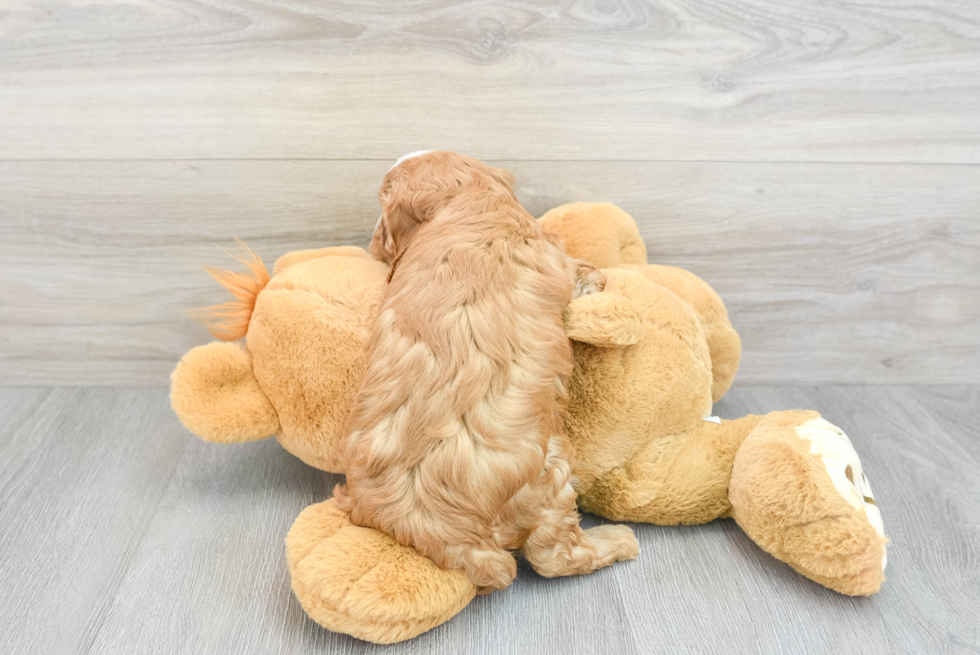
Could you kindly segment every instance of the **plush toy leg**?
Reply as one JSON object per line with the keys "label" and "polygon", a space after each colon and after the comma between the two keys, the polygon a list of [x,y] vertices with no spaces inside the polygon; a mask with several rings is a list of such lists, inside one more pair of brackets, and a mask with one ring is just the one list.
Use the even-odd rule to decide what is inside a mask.
{"label": "plush toy leg", "polygon": [[450,619],[466,606],[475,595],[477,589],[462,571],[442,571],[434,563],[379,531],[352,525],[344,512],[338,510],[332,499],[306,508],[298,517],[286,537],[286,552],[294,592],[304,609],[313,620],[328,629],[376,643],[392,643],[412,638]]}
{"label": "plush toy leg", "polygon": [[849,595],[869,595],[877,592],[884,579],[886,541],[879,512],[858,457],[845,434],[814,412],[773,412],[765,417],[746,438],[735,457],[729,493],[733,517],[751,538],[765,550],[807,577],[838,592]]}
{"label": "plush toy leg", "polygon": [[624,465],[611,469],[600,476],[587,488],[580,488],[578,502],[582,509],[614,520],[648,522],[661,525],[702,524],[726,515],[731,507],[728,499],[730,478],[733,462],[740,446],[762,417],[750,415],[739,419],[717,422],[702,420],[686,432],[649,441]]}

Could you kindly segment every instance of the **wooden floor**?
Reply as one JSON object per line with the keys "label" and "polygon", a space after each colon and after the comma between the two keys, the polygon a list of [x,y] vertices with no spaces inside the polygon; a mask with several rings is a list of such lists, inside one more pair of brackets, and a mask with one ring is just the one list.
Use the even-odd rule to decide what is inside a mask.
{"label": "wooden floor", "polygon": [[555,580],[542,579],[525,566],[509,589],[475,600],[450,622],[406,644],[382,648],[326,631],[307,619],[291,592],[283,550],[283,536],[303,507],[327,497],[338,477],[307,467],[271,441],[225,447],[201,442],[183,430],[169,409],[165,390],[23,388],[0,390],[0,618],[0,653],[78,653],[515,653],[975,653],[980,651],[980,475],[980,388],[968,386],[820,387],[736,387],[715,409],[724,418],[794,406],[818,409],[846,430],[859,452],[880,503],[889,539],[887,580],[878,596],[858,599],[841,596],[803,578],[762,552],[729,520],[696,527],[634,526],[641,545],[640,558],[587,576]]}

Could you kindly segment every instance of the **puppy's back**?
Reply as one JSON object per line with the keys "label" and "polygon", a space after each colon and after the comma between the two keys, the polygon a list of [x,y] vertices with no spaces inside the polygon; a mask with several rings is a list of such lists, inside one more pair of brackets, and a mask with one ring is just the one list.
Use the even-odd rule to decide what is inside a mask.
{"label": "puppy's back", "polygon": [[352,415],[348,459],[349,506],[355,523],[379,527],[449,568],[467,567],[464,559],[521,546],[517,543],[500,543],[520,531],[499,529],[508,520],[506,503],[542,470],[549,439],[562,430],[558,413],[566,400],[565,383],[571,372],[571,348],[563,330],[561,312],[570,299],[572,286],[563,252],[519,206],[477,215],[453,214],[424,226],[397,265],[382,307],[368,354],[368,367],[359,400]]}

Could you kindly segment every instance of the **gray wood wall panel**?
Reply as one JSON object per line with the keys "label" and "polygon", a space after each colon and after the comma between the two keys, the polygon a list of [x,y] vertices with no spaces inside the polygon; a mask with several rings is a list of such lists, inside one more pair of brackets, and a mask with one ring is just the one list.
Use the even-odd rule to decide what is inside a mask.
{"label": "gray wood wall panel", "polygon": [[[652,261],[689,268],[713,285],[726,301],[745,348],[739,379],[748,383],[974,383],[980,381],[980,167],[930,165],[492,161],[516,172],[519,196],[535,215],[569,200],[605,200],[618,203],[637,218]],[[243,239],[271,264],[277,256],[292,249],[367,242],[378,213],[376,188],[390,162],[350,161],[44,162],[0,162],[0,357],[6,384],[164,385],[175,361],[191,347],[209,340],[206,331],[185,316],[189,309],[225,301],[227,293],[202,272],[202,266],[232,263],[218,248],[234,248],[232,237]]]}
{"label": "gray wood wall panel", "polygon": [[[407,643],[382,648],[327,631],[308,620],[291,593],[282,544],[289,525],[304,506],[328,497],[338,477],[305,466],[271,441],[231,446],[202,443],[186,433],[168,410],[165,390],[82,390],[0,389],[0,452],[0,653],[68,653],[391,653],[530,654],[652,653],[974,653],[980,650],[980,526],[975,509],[980,502],[980,430],[975,419],[980,409],[980,386],[735,387],[714,409],[723,418],[794,407],[815,408],[846,431],[859,453],[881,508],[890,543],[887,580],[879,594],[869,598],[847,598],[807,580],[764,553],[731,521],[671,528],[634,524],[641,547],[639,558],[589,575],[547,581],[523,566],[509,589],[476,599],[453,620]],[[591,526],[600,519],[586,515],[582,521]]]}
{"label": "gray wood wall panel", "polygon": [[391,3],[129,0],[122,5],[56,0],[44,4],[8,3],[0,41],[0,159],[258,158],[388,159],[421,147],[456,149],[482,158],[642,160],[980,162],[980,96],[976,72],[980,48],[980,6],[973,0],[786,2],[779,0],[649,0],[529,0],[495,3],[410,1]]}
{"label": "gray wood wall panel", "polygon": [[536,214],[565,200],[613,200],[638,216],[655,260],[692,268],[721,291],[746,342],[742,379],[749,382],[978,382],[980,201],[980,5],[970,0],[839,2],[600,0],[502,2],[305,3],[126,0],[122,5],[56,0],[43,4],[7,3],[0,28],[0,360],[7,384],[162,385],[177,356],[204,339],[204,332],[180,316],[182,310],[222,300],[198,269],[221,260],[212,247],[239,235],[269,260],[292,248],[364,241],[375,214],[374,189],[390,160],[416,148],[447,148],[511,165],[519,175],[521,196]]}

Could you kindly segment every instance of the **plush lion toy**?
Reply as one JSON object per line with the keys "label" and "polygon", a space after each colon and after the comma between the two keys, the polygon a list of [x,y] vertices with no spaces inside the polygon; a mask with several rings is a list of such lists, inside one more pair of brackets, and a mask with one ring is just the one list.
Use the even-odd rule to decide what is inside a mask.
{"label": "plush lion toy", "polygon": [[[701,523],[732,517],[760,547],[809,578],[846,595],[873,595],[884,580],[886,538],[877,506],[858,457],[845,433],[812,411],[784,411],[726,421],[710,416],[712,404],[729,389],[738,365],[741,345],[720,299],[706,283],[683,269],[647,264],[645,247],[632,218],[613,205],[578,203],[551,210],[539,220],[564,238],[568,253],[604,269],[609,279],[603,292],[577,298],[567,308],[565,321],[575,358],[565,425],[576,452],[574,466],[581,509],[612,519],[668,525]],[[172,374],[171,404],[186,427],[205,440],[226,443],[276,436],[285,448],[309,464],[328,471],[344,472],[336,450],[362,375],[366,341],[383,293],[388,268],[357,247],[292,252],[277,260],[271,280],[256,257],[246,261],[254,275],[212,272],[240,300],[213,309],[223,319],[211,329],[217,337],[246,343],[211,343],[189,351]],[[386,644],[410,638],[451,618],[473,598],[476,588],[461,571],[446,571],[377,530],[355,526],[327,500],[303,510],[287,536],[287,556],[296,596],[311,617],[326,628]]]}

